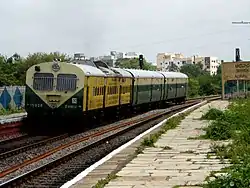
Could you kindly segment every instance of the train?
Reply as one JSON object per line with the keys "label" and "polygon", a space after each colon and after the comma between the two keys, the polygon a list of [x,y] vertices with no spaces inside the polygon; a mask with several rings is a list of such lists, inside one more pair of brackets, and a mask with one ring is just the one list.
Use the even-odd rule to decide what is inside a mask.
{"label": "train", "polygon": [[46,62],[34,65],[29,68],[26,73],[25,105],[25,109],[27,113],[27,118],[38,121],[47,119],[54,120],[71,119],[69,120],[80,119],[84,122],[88,122],[93,119],[101,120],[106,117],[117,117],[122,114],[130,114],[141,109],[146,110],[159,107],[167,103],[184,103],[187,97],[188,83],[188,75],[178,72],[171,72],[153,71],[138,69],[126,69],[110,67],[104,61],[78,60],[74,60],[70,62],[64,62],[56,60],[51,62]]}

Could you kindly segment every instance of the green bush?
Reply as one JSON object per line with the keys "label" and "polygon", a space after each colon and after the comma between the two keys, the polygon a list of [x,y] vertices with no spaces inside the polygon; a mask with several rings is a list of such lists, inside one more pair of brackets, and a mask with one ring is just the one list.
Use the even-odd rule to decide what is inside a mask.
{"label": "green bush", "polygon": [[24,109],[19,109],[15,108],[17,109],[11,108],[7,110],[6,110],[2,108],[0,110],[0,115],[7,115],[15,113],[20,113],[25,112]]}
{"label": "green bush", "polygon": [[206,133],[207,134],[203,137],[215,140],[226,140],[230,138],[231,138],[232,134],[231,127],[230,129],[231,124],[229,122],[225,121],[216,120],[215,122],[211,123],[211,125],[205,128]]}
{"label": "green bush", "polygon": [[249,159],[246,163],[246,161],[242,164],[237,164],[233,166],[228,170],[228,174],[219,176],[215,180],[209,181],[208,180],[208,184],[203,186],[205,188],[228,188],[232,187],[237,188],[245,188],[250,187],[250,181],[249,177],[250,173],[250,163]]}
{"label": "green bush", "polygon": [[223,115],[223,111],[220,110],[215,108],[211,108],[207,113],[202,116],[202,119],[210,120],[214,120]]}
{"label": "green bush", "polygon": [[250,187],[250,129],[250,99],[238,99],[233,101],[233,103],[229,105],[228,110],[218,116],[217,115],[210,115],[215,113],[210,114],[209,118],[213,117],[215,120],[209,124],[209,125],[206,129],[205,127],[206,133],[205,137],[216,140],[220,140],[231,139],[232,143],[226,146],[214,146],[213,151],[222,159],[228,158],[233,165],[225,171],[229,174],[218,177],[214,180],[208,181],[208,184],[203,187],[210,188],[220,188],[235,187],[237,188]]}

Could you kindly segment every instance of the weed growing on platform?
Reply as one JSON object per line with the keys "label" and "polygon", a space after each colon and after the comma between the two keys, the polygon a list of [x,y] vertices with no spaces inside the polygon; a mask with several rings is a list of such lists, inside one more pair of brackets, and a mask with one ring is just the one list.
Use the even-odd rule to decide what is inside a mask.
{"label": "weed growing on platform", "polygon": [[107,184],[113,179],[117,178],[119,176],[117,176],[113,174],[110,174],[104,179],[99,180],[95,186],[93,187],[96,188],[104,188],[106,184]]}
{"label": "weed growing on platform", "polygon": [[206,114],[202,115],[201,119],[210,120],[214,120],[218,118],[223,115],[223,111],[220,110],[215,108],[210,108],[208,112]]}
{"label": "weed growing on platform", "polygon": [[154,147],[155,142],[159,139],[160,136],[168,131],[168,130],[173,129],[177,127],[181,121],[182,120],[184,119],[187,114],[186,112],[186,114],[182,114],[174,117],[168,120],[165,125],[161,128],[161,130],[156,133],[152,134],[148,137],[147,137],[142,141],[141,145],[144,146],[150,147]]}
{"label": "weed growing on platform", "polygon": [[4,109],[0,109],[0,115],[8,115],[16,113],[21,113],[26,112],[22,109],[10,109],[6,110]]}
{"label": "weed growing on platform", "polygon": [[240,99],[232,102],[226,111],[215,119],[206,129],[206,137],[211,139],[218,140],[224,140],[229,139],[233,141],[230,144],[221,146],[217,145],[212,146],[212,151],[215,152],[220,159],[229,159],[232,164],[233,165],[226,169],[227,175],[223,175],[215,178],[215,180],[208,180],[208,184],[202,186],[206,188],[210,188],[243,187],[250,187],[250,183],[249,179],[250,173],[250,115],[250,99]]}

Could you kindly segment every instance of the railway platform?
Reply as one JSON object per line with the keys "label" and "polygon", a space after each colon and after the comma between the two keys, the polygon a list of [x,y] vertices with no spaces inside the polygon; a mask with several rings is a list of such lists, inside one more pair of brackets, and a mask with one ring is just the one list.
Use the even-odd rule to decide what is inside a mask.
{"label": "railway platform", "polygon": [[[204,133],[201,128],[207,125],[208,121],[200,120],[201,115],[207,112],[211,106],[212,107],[224,110],[228,106],[228,101],[223,101],[219,100],[204,105],[190,113],[180,124],[177,128],[168,131],[160,137],[160,139],[155,143],[155,147],[146,147],[142,153],[135,153],[136,149],[147,135],[139,139],[128,147],[124,147],[119,153],[107,156],[103,163],[95,164],[72,180],[61,187],[82,188],[89,188],[95,185],[100,180],[105,178],[111,173],[116,173],[116,177],[110,178],[108,183],[105,186],[105,188],[138,188],[151,187],[158,188],[162,187],[166,188],[175,186],[182,187],[198,187],[212,171],[219,170],[228,165],[227,160],[223,163],[214,156],[208,156],[212,142],[211,140],[189,139],[192,137],[196,137]],[[160,130],[157,129],[149,133],[151,134]]]}
{"label": "railway platform", "polygon": [[11,122],[13,119],[13,121],[17,119],[20,119],[26,116],[28,114],[25,112],[21,113],[16,113],[5,115],[0,115],[0,125],[2,124]]}

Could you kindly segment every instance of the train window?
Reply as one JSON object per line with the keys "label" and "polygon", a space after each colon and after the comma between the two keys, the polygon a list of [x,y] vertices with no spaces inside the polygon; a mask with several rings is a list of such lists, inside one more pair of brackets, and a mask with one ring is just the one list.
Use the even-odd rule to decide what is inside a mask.
{"label": "train window", "polygon": [[59,91],[72,91],[76,90],[77,84],[77,76],[74,74],[58,74],[57,79],[57,84],[56,89]]}
{"label": "train window", "polygon": [[33,88],[36,90],[46,91],[50,91],[53,90],[53,86],[54,76],[52,73],[34,73]]}

